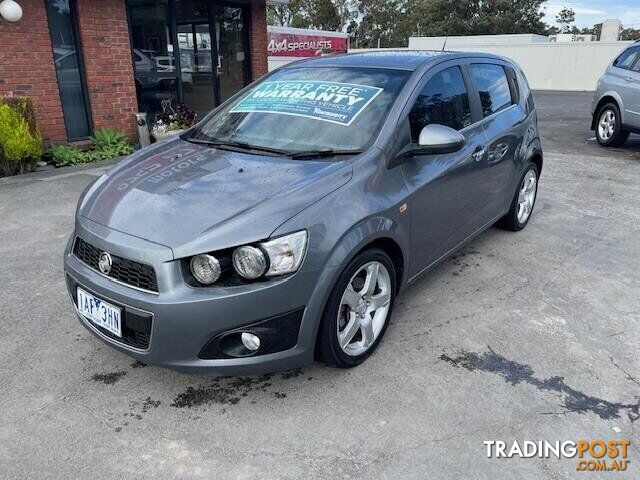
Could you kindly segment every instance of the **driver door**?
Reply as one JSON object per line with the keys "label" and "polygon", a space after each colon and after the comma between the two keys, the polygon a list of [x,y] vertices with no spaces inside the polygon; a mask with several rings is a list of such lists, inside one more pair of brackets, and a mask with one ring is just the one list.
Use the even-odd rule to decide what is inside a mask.
{"label": "driver door", "polygon": [[416,143],[423,127],[429,124],[441,124],[459,131],[465,138],[465,144],[460,151],[448,154],[418,155],[404,162],[401,166],[410,195],[411,227],[411,261],[410,275],[415,275],[431,265],[449,252],[488,222],[491,216],[487,194],[486,144],[487,140],[480,120],[481,116],[476,102],[472,100],[470,82],[466,73],[459,64],[449,65],[427,74],[428,78],[423,85],[413,105],[403,128],[412,143]]}

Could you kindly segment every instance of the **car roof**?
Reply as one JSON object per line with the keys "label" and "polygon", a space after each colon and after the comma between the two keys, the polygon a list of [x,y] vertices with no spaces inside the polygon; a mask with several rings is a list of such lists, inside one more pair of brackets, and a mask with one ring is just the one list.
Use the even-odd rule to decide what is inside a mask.
{"label": "car roof", "polygon": [[414,71],[427,63],[439,63],[440,61],[467,57],[480,57],[502,59],[498,56],[482,53],[457,52],[449,51],[423,50],[385,50],[383,51],[372,51],[342,54],[332,54],[300,61],[286,65],[281,68],[295,68],[299,66],[310,67],[326,67],[330,66],[384,68]]}

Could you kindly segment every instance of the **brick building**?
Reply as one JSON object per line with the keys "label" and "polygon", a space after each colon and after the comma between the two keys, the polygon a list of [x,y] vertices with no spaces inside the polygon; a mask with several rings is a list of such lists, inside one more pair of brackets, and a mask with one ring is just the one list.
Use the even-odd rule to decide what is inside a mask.
{"label": "brick building", "polygon": [[46,142],[59,143],[81,141],[100,128],[112,127],[123,131],[132,138],[136,137],[135,112],[143,111],[151,118],[163,105],[185,103],[201,116],[248,83],[267,72],[265,0],[249,0],[223,3],[215,0],[17,0],[24,12],[20,21],[11,24],[0,17],[0,95],[28,96],[34,100],[38,125]]}

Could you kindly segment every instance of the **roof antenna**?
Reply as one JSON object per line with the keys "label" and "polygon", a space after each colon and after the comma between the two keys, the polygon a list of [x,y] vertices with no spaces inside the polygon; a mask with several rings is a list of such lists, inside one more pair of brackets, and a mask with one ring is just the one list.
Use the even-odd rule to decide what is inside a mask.
{"label": "roof antenna", "polygon": [[445,50],[448,38],[448,34],[446,37],[445,35],[445,40],[442,47],[442,51],[444,52]]}

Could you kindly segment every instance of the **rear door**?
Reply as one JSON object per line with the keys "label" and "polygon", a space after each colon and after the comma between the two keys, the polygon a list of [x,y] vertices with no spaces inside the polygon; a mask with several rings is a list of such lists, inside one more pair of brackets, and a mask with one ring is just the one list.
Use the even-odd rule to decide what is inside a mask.
{"label": "rear door", "polygon": [[506,63],[491,59],[477,59],[468,64],[469,75],[474,86],[474,93],[478,95],[483,117],[482,122],[487,140],[487,156],[482,180],[485,190],[487,206],[492,217],[503,215],[508,209],[514,193],[521,167],[518,163],[518,152],[521,147],[527,128],[526,120],[527,116],[525,108],[519,104],[519,92],[516,74],[512,67]]}
{"label": "rear door", "polygon": [[625,124],[636,128],[640,128],[640,47],[631,47],[623,52],[613,63],[609,70],[608,80],[610,84],[609,89],[616,91],[621,96],[624,106],[624,111],[623,116]]}
{"label": "rear door", "polygon": [[462,66],[456,62],[448,62],[428,72],[418,88],[418,93],[408,106],[410,110],[405,121],[400,127],[400,136],[407,136],[400,144],[417,143],[419,134],[423,127],[429,124],[441,124],[460,131],[465,137],[466,145],[456,153],[433,155],[418,155],[400,165],[410,194],[411,230],[411,275],[416,274],[436,261],[455,247],[486,222],[489,216],[484,186],[483,170],[486,157],[485,150],[486,139],[482,125],[476,122],[480,120],[478,110],[471,101],[469,93],[469,80]]}

